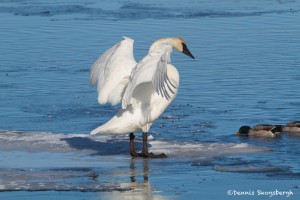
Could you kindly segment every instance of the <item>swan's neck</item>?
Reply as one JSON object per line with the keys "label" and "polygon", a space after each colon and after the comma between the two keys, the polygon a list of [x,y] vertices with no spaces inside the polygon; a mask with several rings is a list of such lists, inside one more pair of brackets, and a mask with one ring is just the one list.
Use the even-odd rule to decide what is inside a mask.
{"label": "swan's neck", "polygon": [[180,46],[182,46],[180,40],[179,42],[179,38],[163,38],[161,39],[160,39],[154,42],[151,46],[149,50],[149,52],[150,52],[158,46],[162,44],[168,44],[172,46],[172,47],[177,49],[177,50],[181,51],[183,49],[179,49],[183,47]]}

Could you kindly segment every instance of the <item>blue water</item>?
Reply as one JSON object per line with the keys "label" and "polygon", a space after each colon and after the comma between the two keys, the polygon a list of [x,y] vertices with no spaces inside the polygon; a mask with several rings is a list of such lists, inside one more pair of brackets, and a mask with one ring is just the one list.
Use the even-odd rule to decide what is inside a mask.
{"label": "blue water", "polygon": [[[149,179],[154,191],[165,197],[184,199],[217,193],[217,198],[229,198],[223,185],[227,184],[234,189],[250,177],[253,184],[257,178],[261,182],[258,187],[268,185],[265,189],[293,189],[295,198],[300,195],[299,187],[299,137],[286,135],[274,140],[261,140],[235,137],[234,134],[241,125],[272,124],[283,124],[300,119],[300,53],[300,2],[287,0],[277,1],[242,0],[210,1],[152,1],[147,3],[133,0],[112,2],[107,0],[101,2],[76,0],[52,1],[17,1],[7,0],[0,3],[0,130],[15,130],[43,132],[52,132],[62,134],[87,134],[96,127],[105,122],[117,112],[119,106],[98,105],[96,89],[88,86],[89,68],[99,55],[126,36],[135,39],[134,53],[136,60],[142,59],[152,42],[159,38],[177,36],[184,38],[190,50],[196,59],[192,60],[184,55],[174,51],[171,62],[179,69],[181,81],[178,96],[160,119],[155,122],[151,129],[157,140],[182,142],[244,143],[271,148],[272,152],[228,157],[217,159],[204,166],[196,160],[183,162],[167,161],[168,166],[177,165],[169,172],[164,165],[161,176],[150,170],[160,168],[161,161],[151,161],[146,165],[149,169]],[[259,164],[263,166],[277,166],[287,169],[288,173],[271,174],[261,173],[257,174],[221,172],[214,170],[213,166],[224,166],[238,165],[238,160],[247,163]],[[56,197],[60,192],[39,193],[14,192],[0,194],[8,197],[18,199],[45,199],[44,194]],[[86,195],[69,192],[63,194],[63,198],[83,199],[87,197],[98,199],[105,198],[104,192],[99,196],[93,193]],[[179,180],[172,178],[172,174],[176,174]],[[199,190],[200,186],[210,192]],[[173,116],[168,120],[163,116]],[[10,166],[0,164],[1,168]],[[138,167],[143,167],[140,160]]]}

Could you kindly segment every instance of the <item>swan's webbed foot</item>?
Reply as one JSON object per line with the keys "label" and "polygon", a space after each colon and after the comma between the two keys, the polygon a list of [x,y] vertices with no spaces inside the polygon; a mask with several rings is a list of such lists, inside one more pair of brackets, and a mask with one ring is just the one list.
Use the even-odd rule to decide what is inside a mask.
{"label": "swan's webbed foot", "polygon": [[150,152],[151,153],[146,152],[148,153],[141,152],[141,157],[146,158],[167,158],[167,155],[164,153],[159,154],[155,154]]}
{"label": "swan's webbed foot", "polygon": [[141,157],[141,153],[138,153],[134,151],[130,151],[130,155],[133,157]]}
{"label": "swan's webbed foot", "polygon": [[167,155],[164,153],[159,154],[155,154],[150,152],[151,153],[147,153],[141,152],[142,153],[137,153],[134,151],[130,151],[131,156],[134,158],[140,157],[143,158],[167,158]]}
{"label": "swan's webbed foot", "polygon": [[150,152],[149,154],[148,150],[148,146],[147,141],[148,137],[146,132],[144,132],[143,135],[143,149],[141,153],[141,157],[146,158],[167,158],[166,154],[162,153],[163,154],[154,154]]}
{"label": "swan's webbed foot", "polygon": [[137,153],[135,150],[134,145],[134,141],[135,137],[133,133],[130,133],[129,137],[130,139],[130,155],[133,157],[151,158],[167,158],[166,154],[163,153],[159,154],[155,154],[150,152],[150,153],[148,152],[147,137],[147,133],[143,133],[143,149],[141,153]]}

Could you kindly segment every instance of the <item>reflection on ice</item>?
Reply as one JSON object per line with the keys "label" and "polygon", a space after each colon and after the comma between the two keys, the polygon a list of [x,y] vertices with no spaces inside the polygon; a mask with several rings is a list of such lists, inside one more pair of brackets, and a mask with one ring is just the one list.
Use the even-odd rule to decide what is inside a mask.
{"label": "reflection on ice", "polygon": [[136,200],[134,199],[141,200],[147,199],[160,200],[167,199],[167,198],[161,195],[160,196],[156,190],[155,192],[153,188],[152,188],[148,178],[149,172],[148,160],[147,159],[143,159],[142,163],[143,168],[142,172],[139,172],[135,165],[136,160],[132,159],[130,163],[130,183],[122,183],[121,185],[124,187],[128,187],[132,188],[132,190],[119,192],[120,191],[114,191],[110,193],[101,193],[101,199],[108,199],[117,200],[121,199],[126,200]]}

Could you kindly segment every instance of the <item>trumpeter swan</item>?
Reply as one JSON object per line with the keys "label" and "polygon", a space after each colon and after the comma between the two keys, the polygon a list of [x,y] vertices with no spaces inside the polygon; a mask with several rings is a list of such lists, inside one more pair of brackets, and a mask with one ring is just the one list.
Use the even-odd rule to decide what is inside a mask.
{"label": "trumpeter swan", "polygon": [[[143,157],[166,157],[166,154],[155,155],[148,152],[147,139],[147,133],[153,123],[164,111],[177,95],[179,84],[179,74],[176,68],[170,64],[170,56],[173,48],[174,48],[194,59],[194,57],[188,49],[183,39],[178,37],[170,38],[163,38],[158,40],[152,44],[147,55],[137,63],[134,58],[133,53],[133,40],[124,36],[124,39],[102,54],[92,66],[90,72],[90,85],[97,85],[98,93],[98,102],[101,104],[110,103],[113,105],[121,103],[122,107],[114,117],[104,124],[93,130],[90,134],[103,134],[105,133],[118,134],[130,133],[130,154],[134,157],[140,156]],[[134,132],[143,130],[143,149],[141,153],[136,153],[134,146]]]}

